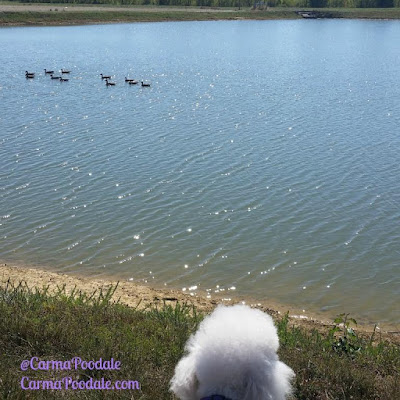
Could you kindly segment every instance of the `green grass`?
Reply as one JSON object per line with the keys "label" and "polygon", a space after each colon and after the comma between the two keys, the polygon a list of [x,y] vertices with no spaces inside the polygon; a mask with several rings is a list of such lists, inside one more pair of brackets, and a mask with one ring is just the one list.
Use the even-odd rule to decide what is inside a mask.
{"label": "green grass", "polygon": [[[173,306],[165,305],[161,308],[133,309],[110,301],[115,288],[88,296],[78,291],[67,295],[62,287],[56,294],[49,294],[47,289],[31,290],[23,284],[15,285],[9,284],[0,290],[0,399],[50,399],[55,398],[72,399],[99,399],[104,398],[161,400],[173,398],[167,389],[175,367],[182,355],[185,342],[203,318],[195,309],[184,304]],[[277,322],[281,344],[280,357],[296,371],[295,398],[300,399],[395,399],[400,391],[400,350],[398,345],[380,341],[373,345],[371,340],[361,338],[346,328],[338,328],[337,323],[330,332],[320,333],[292,326],[289,317],[285,317]],[[58,379],[71,375],[71,371],[20,371],[20,363],[35,356],[43,360],[69,360],[77,355],[84,360],[112,359],[121,361],[121,369],[117,371],[77,371],[73,377],[78,380],[99,379],[140,381],[141,390],[104,391],[53,391],[45,390],[23,391],[19,385],[23,376],[38,380]]]}
{"label": "green grass", "polygon": [[[108,5],[98,5],[95,9],[90,5],[83,11],[75,11],[73,6],[68,5],[68,10],[64,11],[64,6],[55,4],[32,4],[32,11],[6,11],[0,12],[0,25],[6,26],[11,25],[76,25],[102,23],[141,22],[180,21],[221,20],[254,19],[260,20],[283,19],[295,19],[302,18],[295,13],[298,8],[271,8],[267,10],[253,10],[249,9],[235,10],[216,10],[210,9],[199,11],[194,8],[182,9],[171,7],[151,7],[151,9],[130,7],[129,12],[116,5],[112,11],[100,9]],[[322,17],[329,18],[395,19],[400,19],[400,8],[369,9],[325,8],[316,10]],[[38,11],[35,5],[45,5],[50,7],[52,11]]]}
{"label": "green grass", "polygon": [[370,19],[400,19],[400,8],[362,8],[354,9],[340,8],[334,9],[323,9],[324,11],[328,10],[332,12],[337,12],[340,18],[347,18]]}
{"label": "green grass", "polygon": [[224,20],[247,19],[292,19],[299,18],[293,11],[283,10],[274,12],[260,11],[240,11],[218,12],[208,11],[210,12],[182,11],[169,10],[151,11],[117,11],[93,11],[89,9],[86,11],[71,11],[63,12],[62,8],[54,7],[51,12],[34,11],[10,11],[0,12],[0,25],[60,25],[102,23],[131,22],[146,22],[179,21]]}
{"label": "green grass", "polygon": [[327,18],[338,18],[361,19],[400,19],[400,8],[320,8],[316,9],[306,8],[301,9],[304,10],[313,10]]}
{"label": "green grass", "polygon": [[[117,6],[114,11],[91,10],[89,6],[86,11],[73,11],[73,7],[69,7],[69,11],[63,11],[63,7],[53,6],[52,11],[35,11],[35,7],[33,4],[32,11],[8,11],[0,12],[0,25],[6,26],[9,25],[32,25],[36,26],[47,25],[77,25],[107,23],[150,22],[175,21],[229,20],[247,19],[252,20],[295,19],[302,18],[295,13],[295,9],[285,8],[272,8],[268,11],[260,10],[232,10],[223,12],[210,10],[205,12],[194,11],[189,8],[188,10],[175,10],[171,7],[157,11],[136,10],[132,7],[132,11],[119,10]],[[378,19],[400,19],[400,9],[351,9],[339,8],[337,9],[318,9],[317,11],[322,14],[327,18]]]}

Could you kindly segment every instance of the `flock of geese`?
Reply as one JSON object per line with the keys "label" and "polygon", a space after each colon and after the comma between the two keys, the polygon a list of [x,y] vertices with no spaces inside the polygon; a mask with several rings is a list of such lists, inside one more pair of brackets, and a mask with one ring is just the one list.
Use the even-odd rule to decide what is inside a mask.
{"label": "flock of geese", "polygon": [[[106,86],[114,86],[117,84],[114,82],[110,82],[111,77],[110,75],[106,75],[100,74],[101,78],[101,79],[106,81]],[[135,85],[139,83],[137,80],[127,78],[126,76],[125,78],[125,82],[130,84],[131,85]],[[141,86],[144,87],[150,87],[150,84],[148,83],[144,83],[142,80],[141,82]]]}
{"label": "flock of geese", "polygon": [[[44,69],[44,73],[45,75],[49,75],[52,80],[58,80],[61,82],[66,82],[70,79],[64,77],[65,74],[70,74],[71,71],[63,69],[60,70],[61,75],[59,76],[54,75],[55,70],[50,70]],[[110,75],[103,75],[101,72],[100,76],[102,80],[105,80],[107,88],[109,86],[115,86],[116,84],[117,83],[113,82],[110,81],[111,77]],[[139,81],[125,77],[125,82],[130,84],[128,85],[136,85],[140,82]],[[25,71],[25,75],[26,79],[31,79],[35,78],[35,72],[31,72]],[[145,83],[141,80],[141,86],[144,87],[150,87],[150,83]]]}
{"label": "flock of geese", "polygon": [[[50,75],[51,79],[54,80],[58,80],[62,82],[66,82],[70,79],[63,77],[63,74],[68,74],[71,72],[68,70],[60,69],[61,76],[54,76],[54,70],[50,70],[44,69],[45,76],[46,75]],[[36,73],[32,72],[25,71],[25,75],[26,79],[31,79],[35,78],[35,74]]]}

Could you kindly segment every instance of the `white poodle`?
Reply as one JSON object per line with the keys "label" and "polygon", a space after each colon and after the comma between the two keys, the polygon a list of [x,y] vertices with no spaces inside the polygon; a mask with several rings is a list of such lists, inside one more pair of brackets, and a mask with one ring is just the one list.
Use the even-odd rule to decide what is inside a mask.
{"label": "white poodle", "polygon": [[213,313],[202,321],[197,332],[190,337],[185,347],[187,355],[182,358],[176,367],[174,376],[171,381],[171,390],[182,400],[284,400],[291,392],[291,380],[295,375],[292,369],[279,360],[277,353],[279,342],[276,328],[271,317],[264,312],[242,305],[237,305],[229,307],[220,305],[215,309]]}

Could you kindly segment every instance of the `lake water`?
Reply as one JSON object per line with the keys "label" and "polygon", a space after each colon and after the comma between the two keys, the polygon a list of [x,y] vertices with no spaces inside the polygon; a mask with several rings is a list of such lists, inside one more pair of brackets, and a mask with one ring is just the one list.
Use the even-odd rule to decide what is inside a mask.
{"label": "lake water", "polygon": [[[243,296],[260,301],[268,300],[330,317],[344,311],[363,321],[399,325],[400,275],[400,21],[301,20],[150,23],[73,27],[0,28],[1,65],[0,70],[0,259],[96,277],[105,275],[216,296]],[[69,82],[54,81],[44,74],[44,69],[71,69]],[[152,83],[150,89],[124,83],[125,76]],[[112,74],[116,87],[107,87],[98,74]],[[37,72],[34,80],[25,79],[25,70]]]}

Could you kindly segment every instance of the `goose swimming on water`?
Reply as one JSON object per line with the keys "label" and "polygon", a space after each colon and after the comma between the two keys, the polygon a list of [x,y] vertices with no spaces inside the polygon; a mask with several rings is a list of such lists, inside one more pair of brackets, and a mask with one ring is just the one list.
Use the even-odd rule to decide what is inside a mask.
{"label": "goose swimming on water", "polygon": [[144,87],[150,87],[150,83],[144,83],[142,80],[141,82],[141,86]]}
{"label": "goose swimming on water", "polygon": [[25,74],[26,78],[33,78],[35,77],[35,73],[31,72],[25,71]]}
{"label": "goose swimming on water", "polygon": [[109,82],[107,78],[106,81],[106,86],[114,86],[117,85],[113,82]]}
{"label": "goose swimming on water", "polygon": [[110,79],[111,79],[111,76],[108,76],[101,74],[100,73],[101,79],[107,79],[105,80]]}
{"label": "goose swimming on water", "polygon": [[71,72],[68,70],[61,69],[61,74],[68,74]]}
{"label": "goose swimming on water", "polygon": [[54,74],[54,71],[52,70],[48,70],[44,69],[45,74]]}

